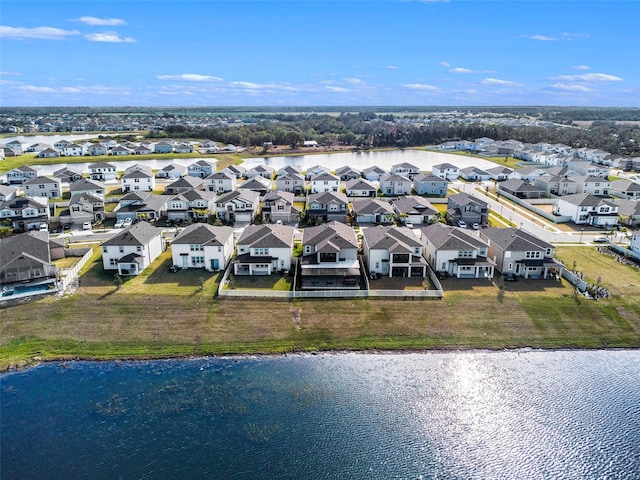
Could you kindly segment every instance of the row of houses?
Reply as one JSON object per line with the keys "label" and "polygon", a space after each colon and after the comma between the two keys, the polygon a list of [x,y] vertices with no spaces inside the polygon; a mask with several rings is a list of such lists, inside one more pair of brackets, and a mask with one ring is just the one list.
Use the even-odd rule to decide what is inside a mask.
{"label": "row of houses", "polygon": [[[555,247],[520,229],[486,229],[477,234],[458,227],[435,223],[415,231],[403,226],[386,226],[380,225],[362,230],[361,249],[354,229],[341,222],[330,222],[302,230],[300,268],[303,289],[362,289],[361,275],[401,278],[426,278],[429,268],[442,275],[460,278],[493,278],[495,271],[527,278],[548,278],[559,273],[561,266],[553,257]],[[279,224],[251,225],[245,228],[235,244],[233,230],[229,227],[195,223],[187,227],[174,238],[171,244],[173,266],[178,269],[201,268],[211,272],[225,269],[231,264],[234,275],[269,275],[279,273],[288,273],[292,266],[295,232],[293,227]],[[103,266],[105,270],[117,271],[121,275],[136,275],[149,266],[166,247],[161,230],[141,221],[102,243]],[[361,251],[365,272],[361,271],[359,256]]]}

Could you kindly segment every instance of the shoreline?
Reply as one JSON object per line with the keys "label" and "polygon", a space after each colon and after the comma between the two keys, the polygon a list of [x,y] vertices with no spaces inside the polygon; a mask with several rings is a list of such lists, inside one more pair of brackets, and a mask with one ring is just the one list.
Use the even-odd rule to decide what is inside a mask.
{"label": "shoreline", "polygon": [[486,347],[443,347],[428,349],[355,349],[299,350],[279,353],[273,352],[239,353],[170,355],[165,356],[157,355],[129,355],[106,358],[98,356],[57,356],[46,358],[36,356],[18,363],[0,367],[0,378],[6,374],[24,372],[43,364],[75,362],[105,363],[109,362],[116,363],[123,362],[132,363],[152,361],[193,361],[205,359],[230,359],[270,358],[319,356],[360,355],[406,355],[472,353],[535,353],[568,352],[619,351],[627,351],[640,350],[640,345],[625,347],[592,347],[594,348],[565,346],[556,348],[550,347],[498,347],[494,348]]}

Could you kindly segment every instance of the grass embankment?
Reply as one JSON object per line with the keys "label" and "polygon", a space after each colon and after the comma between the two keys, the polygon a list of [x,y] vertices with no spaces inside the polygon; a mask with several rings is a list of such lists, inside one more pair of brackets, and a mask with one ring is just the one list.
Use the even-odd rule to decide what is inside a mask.
{"label": "grass embankment", "polygon": [[242,353],[279,353],[296,351],[386,349],[394,350],[487,348],[492,349],[525,347],[564,348],[640,347],[640,270],[617,263],[614,258],[598,254],[593,247],[567,248],[558,248],[560,257],[571,267],[574,261],[588,281],[597,281],[611,292],[612,299],[595,301],[575,296],[570,285],[549,280],[506,283],[502,291],[495,282],[448,279],[443,282],[445,293],[443,301],[360,300],[309,300],[221,299],[214,296],[220,275],[196,271],[170,273],[167,252],[144,275],[125,281],[118,290],[111,275],[103,273],[99,251],[88,265],[76,293],[62,298],[50,298],[2,310],[0,370],[36,360],[82,358],[105,359]]}

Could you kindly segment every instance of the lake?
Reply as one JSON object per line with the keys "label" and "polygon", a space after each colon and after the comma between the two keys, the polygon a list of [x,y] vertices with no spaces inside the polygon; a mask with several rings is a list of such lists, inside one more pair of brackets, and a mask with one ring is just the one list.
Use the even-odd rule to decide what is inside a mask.
{"label": "lake", "polygon": [[115,478],[130,479],[238,478],[243,479],[309,478],[314,479],[553,479],[640,478],[640,350],[624,351],[560,351],[466,352],[403,354],[332,354],[99,363],[85,362],[52,363],[1,376],[0,465],[3,479]]}

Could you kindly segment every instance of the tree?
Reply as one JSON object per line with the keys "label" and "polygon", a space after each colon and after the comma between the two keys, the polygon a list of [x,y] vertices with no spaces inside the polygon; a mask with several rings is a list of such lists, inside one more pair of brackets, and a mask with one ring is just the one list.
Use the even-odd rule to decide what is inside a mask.
{"label": "tree", "polygon": [[116,287],[116,288],[118,291],[121,287],[123,283],[123,281],[121,277],[118,273],[115,273],[114,278],[114,283]]}

